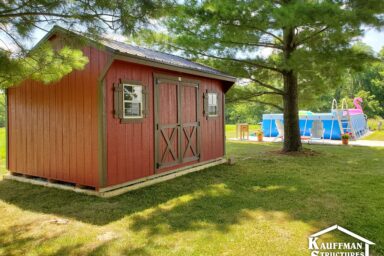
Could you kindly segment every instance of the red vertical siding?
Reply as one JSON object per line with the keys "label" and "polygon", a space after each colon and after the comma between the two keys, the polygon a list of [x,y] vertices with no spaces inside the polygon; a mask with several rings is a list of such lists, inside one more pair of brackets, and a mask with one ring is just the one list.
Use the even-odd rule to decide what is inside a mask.
{"label": "red vertical siding", "polygon": [[62,167],[63,177],[70,177],[70,141],[71,136],[70,129],[70,107],[66,107],[66,104],[70,104],[71,100],[70,88],[69,77],[67,76],[63,78],[62,83],[62,101],[63,105],[62,112],[62,126],[63,124],[62,131]]}
{"label": "red vertical siding", "polygon": [[83,52],[90,60],[83,70],[73,72],[55,83],[48,85],[33,81],[25,81],[21,85],[8,90],[9,140],[9,170],[13,172],[69,182],[89,186],[98,187],[98,102],[98,76],[106,64],[107,54],[95,48],[85,47]]}
{"label": "red vertical siding", "polygon": [[[36,90],[31,90],[31,101],[32,107],[31,105],[32,110],[32,114],[30,117],[31,126],[32,126],[31,132],[29,135],[31,138],[31,149],[32,151],[30,155],[32,159],[32,168],[34,173],[36,173],[38,169],[38,161],[37,157],[38,145],[39,139],[38,141],[39,130],[38,132],[38,107],[36,103],[32,99],[39,97]],[[32,120],[37,120],[36,123]],[[31,136],[34,135],[36,136]]]}
{"label": "red vertical siding", "polygon": [[[106,77],[106,94],[107,134],[107,168],[108,172],[107,177],[107,185],[109,186],[151,175],[154,171],[153,144],[153,115],[152,113],[146,118],[135,123],[121,124],[119,120],[114,118],[113,113],[113,85],[119,83],[120,79],[125,80],[129,80],[140,81],[147,88],[149,95],[153,96],[153,89],[152,68],[119,61],[115,61],[109,70]],[[148,104],[151,112],[153,109],[153,100],[151,99]]]}
{"label": "red vertical siding", "polygon": [[[223,123],[224,113],[221,111],[218,117],[212,117],[207,119],[202,117],[201,124],[202,137],[201,140],[201,161],[206,161],[212,159],[218,158],[224,155],[224,144]],[[223,99],[223,86],[221,82],[217,80],[209,79],[203,79],[200,89],[200,96],[208,90],[218,93],[219,103],[219,108],[222,109]],[[201,97],[201,103],[203,100]],[[202,112],[204,110],[201,108]]]}
{"label": "red vertical siding", "polygon": [[[141,65],[120,61],[115,61],[109,70],[106,77],[106,98],[107,132],[107,186],[114,185],[155,174],[154,161],[154,108],[153,104],[154,100],[153,73],[162,73],[173,76],[179,76],[200,81],[199,93],[198,97],[200,103],[198,117],[201,122],[201,140],[200,145],[201,156],[200,161],[206,161],[218,158],[224,156],[223,113],[216,117],[207,120],[203,115],[203,94],[207,89],[213,91],[217,92],[219,97],[223,99],[223,86],[221,81],[172,72]],[[140,81],[149,90],[149,116],[143,120],[135,123],[120,124],[120,120],[114,118],[113,113],[113,84],[119,83],[120,79],[127,80]],[[195,99],[191,92],[185,96],[184,101],[194,101]],[[174,169],[179,167],[196,163],[196,161],[185,164],[179,165],[164,169],[162,171]],[[185,109],[187,115],[193,119],[193,114],[187,111],[194,111],[193,107]],[[167,110],[170,114],[168,118],[173,117],[172,112],[177,110],[171,109]],[[223,101],[219,99],[220,109]]]}

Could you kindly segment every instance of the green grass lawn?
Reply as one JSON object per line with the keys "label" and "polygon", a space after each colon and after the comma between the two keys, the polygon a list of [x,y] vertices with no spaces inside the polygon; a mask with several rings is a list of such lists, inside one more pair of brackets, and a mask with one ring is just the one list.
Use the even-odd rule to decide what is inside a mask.
{"label": "green grass lawn", "polygon": [[[373,130],[377,130],[378,128],[378,123],[381,121],[383,124],[384,126],[384,119],[379,117],[375,117],[377,118],[369,118],[367,122],[367,124],[369,128],[369,129]],[[384,128],[383,126],[382,128]]]}
{"label": "green grass lawn", "polygon": [[[368,120],[368,127],[372,130],[373,130],[372,134],[369,135],[364,137],[363,140],[373,140],[384,141],[384,120],[381,118],[371,118],[369,119]],[[379,122],[380,120],[383,124],[383,126],[381,131],[377,131]]]}
{"label": "green grass lawn", "polygon": [[364,140],[371,140],[384,141],[384,131],[373,131],[371,135],[370,133],[369,135],[362,138]]}
{"label": "green grass lawn", "polygon": [[[279,144],[229,142],[227,146],[228,155],[234,155],[238,162],[233,166],[221,165],[109,199],[104,199],[0,179],[0,255],[290,255],[294,256],[311,254],[307,248],[309,235],[331,225],[338,224],[376,243],[372,248],[372,255],[384,255],[384,148],[320,146],[311,146],[318,154],[310,157],[278,155]],[[338,234],[332,234],[328,239],[339,239]],[[58,218],[66,220],[62,224],[55,222]]]}

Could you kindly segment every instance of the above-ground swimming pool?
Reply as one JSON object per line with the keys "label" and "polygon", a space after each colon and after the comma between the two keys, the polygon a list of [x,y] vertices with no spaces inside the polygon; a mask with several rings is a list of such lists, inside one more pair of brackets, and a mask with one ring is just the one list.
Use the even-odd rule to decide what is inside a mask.
{"label": "above-ground swimming pool", "polygon": [[[340,140],[343,131],[341,131],[337,116],[337,112],[336,110],[329,113],[313,113],[309,111],[300,111],[299,118],[300,132],[301,136],[310,136],[311,134],[312,123],[316,120],[320,120],[323,124],[324,130],[324,139]],[[280,120],[283,124],[283,114],[263,114],[262,128],[265,137],[274,137],[278,136],[278,130],[276,126],[276,120]],[[352,126],[355,132],[357,139],[363,135],[368,131],[366,119],[365,115],[361,112],[362,113],[350,113],[350,118]],[[344,114],[339,114],[342,118],[342,125],[345,129],[348,127],[347,116],[344,112]]]}

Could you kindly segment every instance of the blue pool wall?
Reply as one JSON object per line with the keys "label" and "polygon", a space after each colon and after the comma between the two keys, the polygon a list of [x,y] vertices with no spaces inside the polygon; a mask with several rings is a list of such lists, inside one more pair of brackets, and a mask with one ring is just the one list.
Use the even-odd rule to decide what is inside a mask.
{"label": "blue pool wall", "polygon": [[[305,115],[299,115],[300,136],[310,136],[313,121],[318,120],[322,121],[325,130],[324,135],[324,139],[341,140],[341,133],[336,115],[335,113],[315,113],[317,114]],[[264,114],[263,117],[262,126],[263,132],[265,137],[274,137],[278,136],[278,131],[274,120],[280,120],[283,124],[283,114]],[[351,116],[351,121],[356,133],[363,135],[367,131],[366,124],[366,120],[364,114],[360,114]],[[343,127],[347,127],[348,123],[343,123]]]}

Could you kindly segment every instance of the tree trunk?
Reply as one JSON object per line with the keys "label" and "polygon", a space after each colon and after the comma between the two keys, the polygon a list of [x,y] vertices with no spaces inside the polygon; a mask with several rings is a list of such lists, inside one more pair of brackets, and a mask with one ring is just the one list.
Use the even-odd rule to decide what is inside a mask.
{"label": "tree trunk", "polygon": [[284,89],[285,93],[283,98],[284,104],[284,139],[283,152],[301,151],[302,147],[300,135],[298,107],[298,88],[297,77],[292,70],[284,75]]}
{"label": "tree trunk", "polygon": [[[283,97],[284,105],[284,139],[283,152],[289,152],[300,151],[302,147],[300,135],[298,105],[298,81],[297,74],[292,68],[287,68],[283,73],[284,81],[284,93]],[[296,49],[294,41],[295,39],[295,35],[294,28],[286,28],[283,33],[284,47],[284,59],[288,67],[289,67],[289,62],[291,55]]]}

